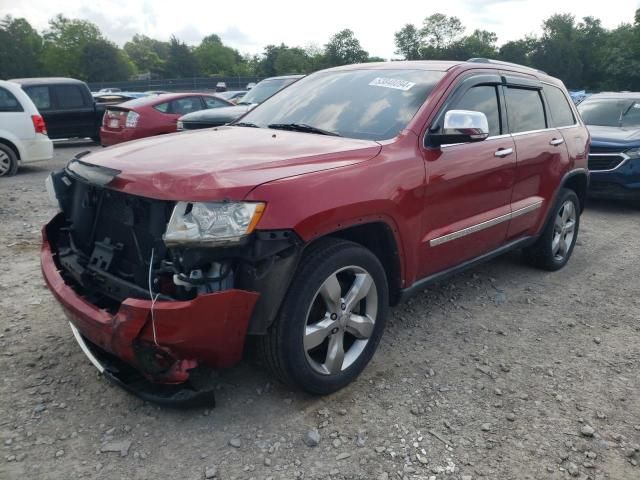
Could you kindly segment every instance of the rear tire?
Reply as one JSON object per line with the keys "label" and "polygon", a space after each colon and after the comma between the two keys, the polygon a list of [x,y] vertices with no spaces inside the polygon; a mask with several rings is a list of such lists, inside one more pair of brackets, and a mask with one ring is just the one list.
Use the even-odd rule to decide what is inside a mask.
{"label": "rear tire", "polygon": [[310,247],[303,257],[282,305],[278,316],[265,336],[258,338],[258,353],[261,360],[275,376],[285,383],[314,394],[328,394],[343,388],[359,375],[373,356],[382,335],[388,311],[388,286],[385,271],[377,257],[369,250],[355,243],[336,239],[325,239]]}
{"label": "rear tire", "polygon": [[5,177],[12,176],[16,174],[18,169],[18,158],[13,149],[8,146],[4,144],[0,144],[0,177],[5,176]]}
{"label": "rear tire", "polygon": [[580,202],[576,194],[573,190],[562,188],[547,223],[541,235],[533,245],[523,250],[525,261],[535,267],[550,271],[556,271],[565,266],[571,256],[578,236],[580,221]]}

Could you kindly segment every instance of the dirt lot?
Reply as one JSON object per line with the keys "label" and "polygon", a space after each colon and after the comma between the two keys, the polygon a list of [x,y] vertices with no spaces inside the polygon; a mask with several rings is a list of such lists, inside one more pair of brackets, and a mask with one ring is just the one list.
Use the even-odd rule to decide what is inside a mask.
{"label": "dirt lot", "polygon": [[[0,371],[0,479],[63,479],[82,478],[117,479],[199,479],[207,477],[225,479],[548,479],[577,478],[630,480],[640,478],[640,266],[640,210],[614,203],[593,203],[585,214],[575,254],[566,269],[552,275],[523,266],[517,254],[506,256],[430,289],[394,311],[375,359],[355,384],[333,396],[318,398],[287,390],[249,362],[221,375],[215,410],[173,411],[146,404],[100,378],[73,339],[61,311],[45,287],[39,271],[38,252],[41,226],[53,213],[43,186],[49,170],[60,167],[75,153],[95,145],[74,143],[56,147],[56,161],[22,169],[17,177],[0,179]],[[312,448],[302,441],[311,429],[319,429],[320,444]]]}

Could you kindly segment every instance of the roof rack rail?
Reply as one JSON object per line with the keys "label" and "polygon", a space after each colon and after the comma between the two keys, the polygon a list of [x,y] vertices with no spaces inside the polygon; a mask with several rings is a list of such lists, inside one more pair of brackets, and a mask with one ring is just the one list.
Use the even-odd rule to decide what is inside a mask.
{"label": "roof rack rail", "polygon": [[478,58],[471,58],[467,60],[467,62],[476,63],[484,63],[500,65],[511,66],[530,70],[547,75],[545,71],[531,67],[526,66],[510,62],[503,61],[486,58],[476,57]]}

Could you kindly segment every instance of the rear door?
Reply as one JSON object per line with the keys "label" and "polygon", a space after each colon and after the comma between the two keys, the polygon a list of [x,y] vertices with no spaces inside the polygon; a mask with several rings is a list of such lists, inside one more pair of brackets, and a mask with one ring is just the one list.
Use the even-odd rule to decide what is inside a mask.
{"label": "rear door", "polygon": [[444,145],[439,148],[427,148],[424,152],[427,163],[427,182],[424,215],[424,229],[419,274],[420,278],[444,270],[498,248],[505,241],[510,214],[510,203],[515,174],[516,158],[513,138],[508,134],[500,86],[502,78],[494,74],[483,74],[464,79],[452,94],[436,117],[434,125],[439,123],[448,110],[470,110],[483,112],[488,118],[490,135],[486,140],[472,143]]}
{"label": "rear door", "polygon": [[22,140],[28,140],[35,138],[35,132],[32,120],[29,112],[26,112],[23,106],[13,93],[4,87],[0,87],[0,137],[2,137],[4,132],[8,132],[7,136],[12,135]]}
{"label": "rear door", "polygon": [[61,138],[62,129],[60,124],[61,120],[58,115],[54,113],[55,111],[53,100],[53,96],[50,85],[35,85],[33,86],[27,86],[23,87],[24,92],[29,96],[41,115],[45,121],[47,128],[48,136],[51,138]]}
{"label": "rear door", "polygon": [[182,116],[205,108],[204,102],[200,96],[193,96],[183,97],[169,101],[164,112],[161,109],[155,108],[162,113],[160,121],[158,125],[158,133],[169,133],[177,131],[177,120]]}
{"label": "rear door", "polygon": [[96,135],[96,120],[95,106],[92,98],[87,98],[87,94],[82,85],[76,84],[61,84],[52,86],[55,102],[54,101],[55,109],[50,113],[58,118],[56,122],[61,133],[57,137],[92,137]]}
{"label": "rear door", "polygon": [[503,89],[506,106],[509,131],[514,141],[517,154],[517,165],[516,176],[511,200],[512,214],[508,232],[509,239],[536,234],[551,201],[562,176],[566,170],[569,159],[564,138],[558,129],[553,126],[542,92],[543,84],[536,79],[506,75]]}

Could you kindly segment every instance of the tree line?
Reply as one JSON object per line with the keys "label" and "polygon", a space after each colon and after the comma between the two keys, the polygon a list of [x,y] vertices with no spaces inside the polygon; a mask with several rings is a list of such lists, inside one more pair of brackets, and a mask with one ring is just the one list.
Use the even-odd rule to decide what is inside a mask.
{"label": "tree line", "polygon": [[[37,76],[68,76],[94,82],[126,80],[141,74],[157,78],[182,78],[198,76],[269,76],[297,73],[307,73],[324,68],[354,63],[381,61],[386,59],[370,56],[350,29],[345,29],[331,36],[324,46],[291,47],[284,44],[266,46],[260,55],[243,55],[238,50],[227,46],[216,33],[204,37],[198,45],[190,46],[174,36],[167,42],[137,34],[121,48],[104,36],[96,25],[88,21],[58,15],[51,19],[46,30],[39,32],[25,19],[6,16],[0,21],[0,78],[11,78]],[[631,23],[625,23],[614,29],[605,29],[598,18],[586,17],[579,20],[572,14],[554,14],[543,22],[541,36],[529,36],[497,46],[498,38],[494,32],[478,29],[468,34],[459,18],[438,13],[426,17],[420,25],[407,24],[394,34],[395,53],[405,59],[465,60],[474,57],[492,58],[527,65],[544,71],[563,80],[569,88],[596,90],[640,90],[640,8]]]}

